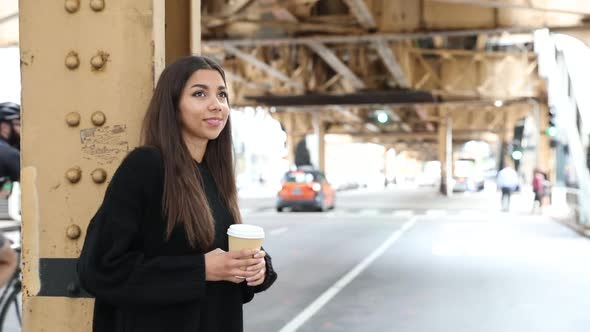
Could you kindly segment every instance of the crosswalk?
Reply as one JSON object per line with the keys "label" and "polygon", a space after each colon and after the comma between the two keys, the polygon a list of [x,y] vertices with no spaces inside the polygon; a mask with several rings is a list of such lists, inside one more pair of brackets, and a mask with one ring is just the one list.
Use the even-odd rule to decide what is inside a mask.
{"label": "crosswalk", "polygon": [[420,216],[436,218],[452,216],[465,217],[477,217],[482,215],[482,211],[471,209],[452,210],[438,209],[404,209],[382,208],[343,208],[341,207],[321,213],[317,212],[298,212],[292,213],[287,211],[279,213],[272,207],[261,207],[257,208],[244,208],[240,210],[243,217],[254,216],[282,216],[297,215],[301,216],[302,214],[319,216],[328,218],[345,217],[383,217],[410,218],[414,216]]}

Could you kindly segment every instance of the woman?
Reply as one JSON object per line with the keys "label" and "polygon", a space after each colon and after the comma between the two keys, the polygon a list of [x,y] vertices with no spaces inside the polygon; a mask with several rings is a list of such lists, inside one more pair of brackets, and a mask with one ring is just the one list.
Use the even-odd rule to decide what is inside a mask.
{"label": "woman", "polygon": [[162,73],[144,119],[142,135],[143,146],[132,151],[120,165],[106,191],[103,203],[90,223],[78,265],[78,272],[82,287],[95,296],[93,332],[138,331],[212,331],[227,332],[243,330],[242,304],[250,301],[256,293],[266,290],[277,279],[269,258],[264,251],[252,250],[228,252],[227,228],[232,224],[241,222],[233,167],[231,130],[228,99],[224,73],[219,65],[206,57],[185,57],[167,67]]}

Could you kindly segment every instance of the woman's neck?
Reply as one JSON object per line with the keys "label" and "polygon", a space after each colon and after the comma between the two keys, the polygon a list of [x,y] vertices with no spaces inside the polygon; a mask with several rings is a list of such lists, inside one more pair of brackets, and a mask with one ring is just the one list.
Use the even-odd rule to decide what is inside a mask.
{"label": "woman's neck", "polygon": [[203,159],[207,146],[208,140],[200,138],[195,138],[183,137],[188,150],[192,158],[199,163],[201,163]]}

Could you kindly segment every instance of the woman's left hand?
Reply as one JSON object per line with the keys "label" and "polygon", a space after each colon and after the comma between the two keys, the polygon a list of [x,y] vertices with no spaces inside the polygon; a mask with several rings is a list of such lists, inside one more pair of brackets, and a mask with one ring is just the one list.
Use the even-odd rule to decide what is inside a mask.
{"label": "woman's left hand", "polygon": [[[266,261],[263,259],[259,264],[253,265],[247,267],[247,271],[258,271],[258,273],[252,277],[246,278],[247,284],[249,286],[256,286],[260,285],[264,282],[266,273]],[[264,258],[267,254],[263,251],[261,251],[255,255],[254,258]]]}

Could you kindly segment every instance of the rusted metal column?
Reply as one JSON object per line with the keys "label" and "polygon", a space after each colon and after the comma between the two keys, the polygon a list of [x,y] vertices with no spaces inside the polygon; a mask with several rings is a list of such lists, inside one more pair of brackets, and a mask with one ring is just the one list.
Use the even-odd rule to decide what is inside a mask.
{"label": "rusted metal column", "polygon": [[20,1],[20,48],[21,52],[23,128],[22,145],[23,270],[24,274],[23,301],[23,331],[90,332],[94,301],[80,287],[76,277],[75,267],[90,218],[96,212],[110,178],[124,156],[138,144],[141,122],[158,76],[165,61],[164,2],[149,0],[120,1],[98,0],[64,0],[58,1]]}

